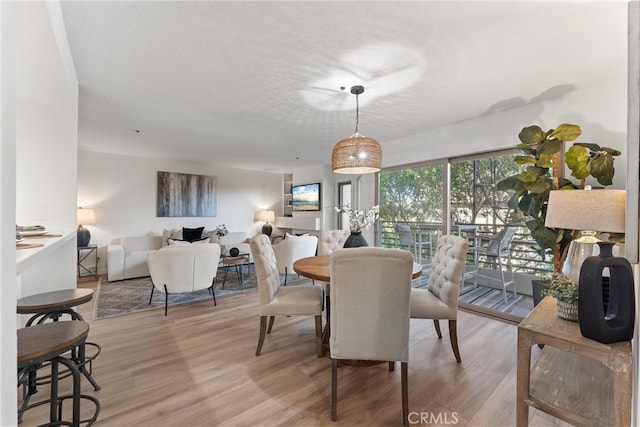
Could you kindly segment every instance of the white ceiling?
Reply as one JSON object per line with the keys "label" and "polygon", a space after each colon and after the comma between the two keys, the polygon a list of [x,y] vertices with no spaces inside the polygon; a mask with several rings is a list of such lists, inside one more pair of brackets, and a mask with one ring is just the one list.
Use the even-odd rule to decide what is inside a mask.
{"label": "white ceiling", "polygon": [[233,167],[280,172],[307,166],[330,163],[331,148],[338,140],[352,135],[355,124],[355,97],[348,92],[351,85],[362,84],[367,89],[360,97],[360,133],[376,138],[385,150],[395,139],[492,112],[559,95],[626,75],[626,2],[615,1],[593,2],[581,1],[547,2],[533,1],[305,2],[240,1],[224,2],[82,2],[62,0],[62,9],[80,86],[79,149],[137,156],[200,161]]}

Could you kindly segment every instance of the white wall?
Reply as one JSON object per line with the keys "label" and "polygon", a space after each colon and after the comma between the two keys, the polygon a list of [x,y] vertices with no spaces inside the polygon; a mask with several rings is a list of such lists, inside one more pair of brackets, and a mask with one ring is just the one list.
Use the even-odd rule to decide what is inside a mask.
{"label": "white wall", "polygon": [[[98,244],[99,273],[106,273],[106,247],[115,237],[162,234],[163,229],[205,226],[208,230],[225,223],[229,231],[246,231],[250,237],[258,232],[263,224],[255,222],[255,213],[260,210],[269,209],[282,212],[282,174],[215,167],[201,163],[139,158],[83,151],[78,152],[78,189],[77,200],[78,206],[95,209],[96,224],[84,226],[91,231],[91,244]],[[156,217],[157,171],[212,175],[217,177],[217,217]]]}
{"label": "white wall", "polygon": [[[0,2],[2,65],[0,69],[2,80],[2,160],[0,164],[2,179],[2,294],[2,334],[0,342],[1,354],[0,425],[17,425],[16,364],[16,328],[18,324],[15,308],[16,298],[41,291],[75,287],[75,241],[72,237],[75,228],[76,156],[77,149],[78,85],[58,2]],[[35,250],[21,275],[17,276],[14,224],[26,225],[35,223],[45,225],[50,231],[67,235],[63,243],[49,246],[46,259],[37,256],[39,252]],[[21,259],[30,257],[24,249],[20,254]]]}
{"label": "white wall", "polygon": [[513,148],[519,143],[518,134],[523,127],[535,124],[546,130],[563,123],[571,123],[579,125],[582,129],[582,134],[577,141],[594,143],[622,151],[623,155],[616,158],[615,163],[616,171],[613,188],[625,188],[626,166],[626,157],[627,85],[626,78],[607,82],[595,87],[574,90],[560,97],[486,115],[401,139],[383,142],[383,167],[388,167],[428,160],[446,158],[506,148]]}
{"label": "white wall", "polygon": [[5,426],[15,425],[17,421],[16,414],[17,401],[15,384],[17,356],[15,302],[17,293],[16,284],[16,261],[15,238],[13,228],[15,224],[15,172],[16,168],[15,161],[16,144],[15,135],[15,67],[16,63],[15,36],[15,3],[0,2],[0,171],[0,254],[1,258],[0,271],[0,310],[2,317],[0,324],[0,377],[1,381],[0,392],[0,425]]}

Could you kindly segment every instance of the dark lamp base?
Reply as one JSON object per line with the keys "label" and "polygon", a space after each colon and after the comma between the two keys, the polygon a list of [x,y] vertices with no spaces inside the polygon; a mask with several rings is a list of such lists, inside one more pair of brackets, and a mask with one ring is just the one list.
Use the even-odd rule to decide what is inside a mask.
{"label": "dark lamp base", "polygon": [[262,233],[268,236],[271,236],[273,229],[271,224],[267,223],[265,223],[262,228]]}

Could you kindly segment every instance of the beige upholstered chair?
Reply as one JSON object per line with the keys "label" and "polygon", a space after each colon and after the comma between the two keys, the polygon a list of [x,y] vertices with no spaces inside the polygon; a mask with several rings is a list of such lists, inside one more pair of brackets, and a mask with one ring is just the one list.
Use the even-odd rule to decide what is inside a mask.
{"label": "beige upholstered chair", "polygon": [[[331,254],[336,249],[343,248],[345,242],[350,234],[350,230],[342,230],[336,229],[334,230],[329,230],[321,231],[319,235],[317,254],[325,256]],[[325,294],[325,298],[327,302],[325,316],[326,314],[328,320],[330,313],[329,307],[330,307],[329,301],[330,285],[326,282],[321,282]]]}
{"label": "beige upholstered chair", "polygon": [[213,285],[217,272],[221,249],[219,244],[212,243],[194,244],[187,246],[166,246],[153,253],[148,255],[148,265],[152,281],[152,289],[149,304],[151,304],[154,288],[165,293],[165,316],[167,315],[169,294],[184,293],[196,291],[209,288],[213,296],[214,304],[216,304]]}
{"label": "beige upholstered chair", "polygon": [[395,361],[401,361],[402,400],[403,422],[407,424],[408,410],[408,394],[407,375],[411,281],[413,266],[413,256],[406,250],[364,247],[360,248],[336,249],[331,255],[330,269],[331,273],[331,321],[330,349],[332,360],[332,382],[331,417],[335,422],[337,414],[337,369],[340,360],[361,360],[388,361],[390,371],[394,368]]}
{"label": "beige upholstered chair", "polygon": [[350,233],[349,229],[343,230],[336,229],[334,230],[325,230],[320,232],[319,236],[317,252],[318,255],[330,255],[334,250],[339,248],[343,248],[345,241],[349,237]]}
{"label": "beige upholstered chair", "polygon": [[294,274],[293,263],[299,259],[316,255],[318,240],[318,236],[308,235],[297,236],[286,233],[285,239],[273,245],[273,249],[275,256],[279,273],[285,275],[285,286],[287,283],[287,275]]}
{"label": "beige upholstered chair", "polygon": [[[260,322],[260,334],[255,356],[259,356],[265,339],[266,333],[270,333],[276,315],[294,316],[298,315],[315,316],[316,347],[318,357],[322,357],[322,327],[323,293],[321,287],[312,285],[298,285],[286,287],[280,287],[280,277],[277,267],[275,255],[268,236],[259,233],[250,240],[251,249],[254,259],[260,304],[259,308]],[[269,318],[269,324],[267,330],[267,318]]]}
{"label": "beige upholstered chair", "polygon": [[451,344],[457,363],[461,362],[457,339],[457,327],[458,293],[466,258],[468,243],[467,239],[458,236],[444,235],[438,240],[436,252],[433,258],[427,289],[411,289],[411,318],[433,319],[438,337],[442,338],[439,322],[439,318],[449,320],[449,332]]}

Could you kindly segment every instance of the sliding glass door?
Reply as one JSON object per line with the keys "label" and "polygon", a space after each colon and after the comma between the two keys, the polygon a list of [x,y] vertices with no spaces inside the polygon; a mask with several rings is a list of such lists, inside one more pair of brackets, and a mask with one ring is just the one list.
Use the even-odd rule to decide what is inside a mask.
{"label": "sliding glass door", "polygon": [[[511,194],[497,190],[497,182],[518,172],[521,167],[514,162],[515,151],[509,150],[409,166],[379,172],[380,226],[378,230],[378,245],[386,247],[400,247],[412,251],[415,259],[427,269],[438,239],[444,233],[458,234],[468,238],[471,246],[487,241],[479,238],[494,238],[506,227],[515,227],[515,236],[509,245],[509,254],[516,283],[508,289],[508,297],[504,296],[499,264],[506,261],[470,252],[467,259],[466,280],[462,287],[461,301],[471,305],[481,305],[485,309],[522,319],[532,307],[530,276],[552,271],[551,261],[540,258],[535,242],[531,237],[522,217],[506,206]],[[486,278],[477,280],[469,271],[481,271]],[[513,292],[514,286],[517,290],[517,296]]]}

